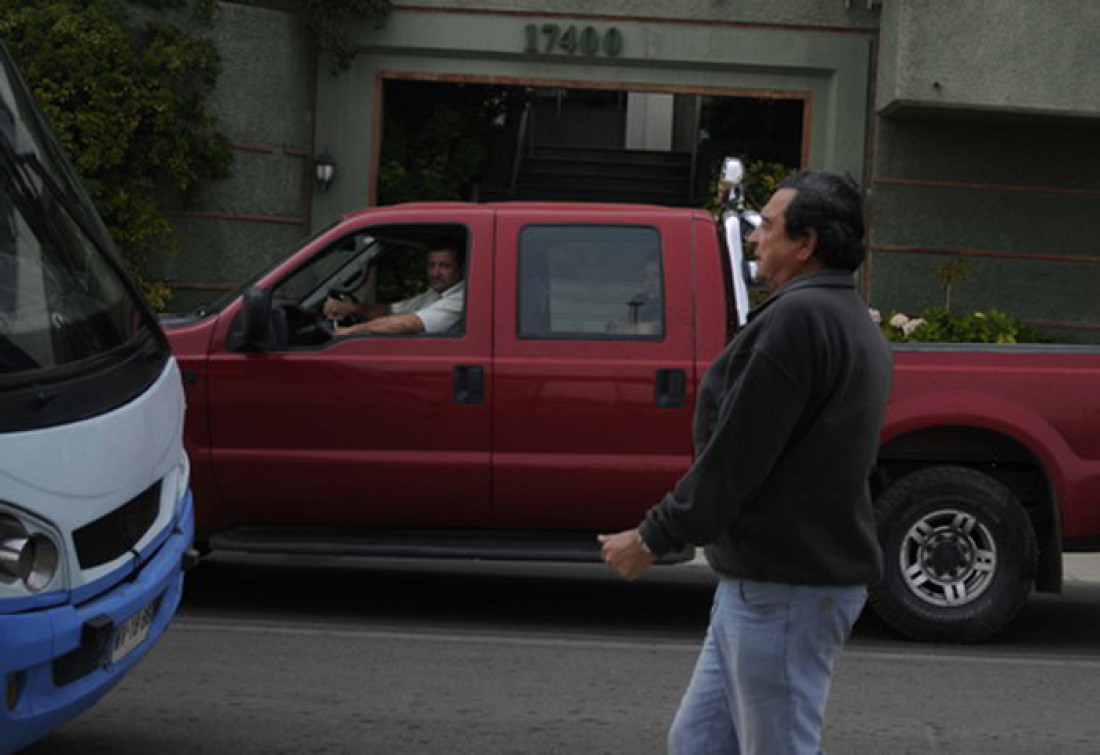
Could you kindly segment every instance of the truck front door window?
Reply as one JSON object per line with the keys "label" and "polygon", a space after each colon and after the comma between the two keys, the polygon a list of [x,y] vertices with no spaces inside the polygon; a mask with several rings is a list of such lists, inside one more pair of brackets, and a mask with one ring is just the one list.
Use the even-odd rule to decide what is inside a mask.
{"label": "truck front door window", "polygon": [[[464,328],[465,261],[468,244],[467,232],[462,226],[418,224],[363,228],[331,245],[273,287],[272,302],[285,314],[290,346],[312,346],[329,341],[332,335],[340,337],[361,334],[400,335],[418,333],[440,336],[462,335]],[[447,270],[440,267],[441,250],[447,251]],[[329,325],[322,334],[317,323]]]}

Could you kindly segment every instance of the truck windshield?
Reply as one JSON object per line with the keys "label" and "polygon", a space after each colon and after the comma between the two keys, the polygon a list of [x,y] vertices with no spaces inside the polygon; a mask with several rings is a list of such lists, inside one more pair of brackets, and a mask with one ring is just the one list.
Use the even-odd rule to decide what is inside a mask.
{"label": "truck windshield", "polygon": [[[4,50],[0,56],[0,386],[3,415],[0,424],[9,430],[25,421],[36,427],[105,410],[126,401],[146,378],[155,379],[169,354],[151,313],[125,274],[107,233],[71,169],[34,108],[30,96]],[[55,384],[78,389],[79,377],[127,366],[114,384],[117,395],[86,397],[70,406],[66,417],[16,419],[11,413],[26,408],[14,393],[33,385],[35,391]],[[138,366],[137,353],[151,350],[152,365]]]}

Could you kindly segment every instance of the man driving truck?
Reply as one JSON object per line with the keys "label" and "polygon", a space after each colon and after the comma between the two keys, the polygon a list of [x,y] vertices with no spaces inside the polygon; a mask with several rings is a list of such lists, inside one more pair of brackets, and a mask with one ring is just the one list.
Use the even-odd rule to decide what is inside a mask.
{"label": "man driving truck", "polygon": [[438,334],[461,331],[464,311],[465,282],[463,277],[463,258],[455,248],[441,247],[430,251],[426,255],[428,290],[414,297],[393,303],[360,303],[329,298],[324,302],[323,313],[327,318],[338,321],[350,316],[362,317],[363,322],[345,327],[337,326],[333,335],[342,336],[360,333],[387,334],[412,334],[425,333]]}

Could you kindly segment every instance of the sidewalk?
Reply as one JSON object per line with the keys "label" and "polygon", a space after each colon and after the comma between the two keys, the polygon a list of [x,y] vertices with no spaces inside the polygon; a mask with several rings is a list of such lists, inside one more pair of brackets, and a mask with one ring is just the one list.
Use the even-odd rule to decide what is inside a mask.
{"label": "sidewalk", "polygon": [[1064,578],[1066,582],[1100,582],[1100,554],[1094,553],[1087,553],[1083,554],[1071,553],[1063,556]]}

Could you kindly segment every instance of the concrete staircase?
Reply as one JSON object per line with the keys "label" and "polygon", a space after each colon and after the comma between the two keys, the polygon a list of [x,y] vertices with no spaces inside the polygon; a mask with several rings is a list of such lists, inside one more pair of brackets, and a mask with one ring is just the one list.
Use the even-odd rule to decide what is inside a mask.
{"label": "concrete staircase", "polygon": [[691,154],[634,150],[537,146],[523,160],[512,199],[535,200],[644,203],[677,206],[690,206]]}

